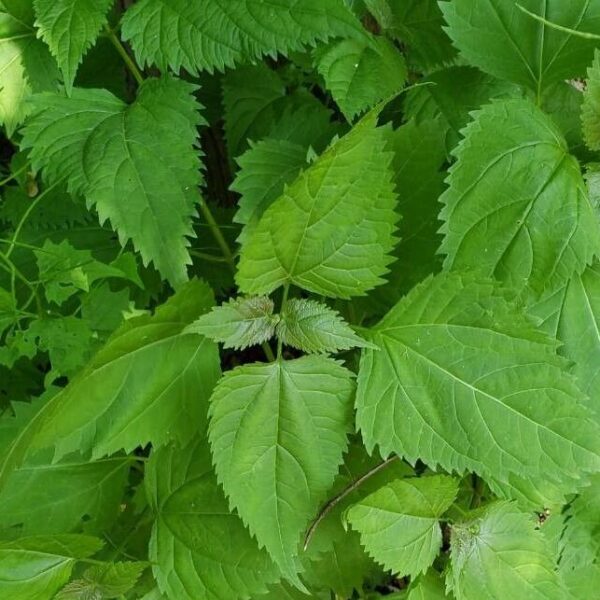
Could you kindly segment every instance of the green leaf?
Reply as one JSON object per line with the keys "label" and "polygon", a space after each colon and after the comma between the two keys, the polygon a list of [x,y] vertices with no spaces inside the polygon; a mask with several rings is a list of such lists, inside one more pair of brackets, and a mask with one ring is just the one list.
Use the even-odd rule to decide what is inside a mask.
{"label": "green leaf", "polygon": [[286,94],[288,84],[279,73],[269,68],[263,62],[255,65],[247,65],[226,73],[223,77],[223,86],[224,127],[230,158],[236,158],[247,149],[251,140],[257,142],[267,137],[285,141],[307,147],[311,145],[320,152],[333,136],[336,126],[330,122],[332,115],[331,111],[305,89],[300,87]]}
{"label": "green leaf", "polygon": [[583,101],[581,117],[584,137],[587,145],[591,150],[596,151],[600,150],[600,51],[596,50],[592,66],[588,70],[587,84],[583,95],[584,101]]}
{"label": "green leaf", "polygon": [[266,592],[266,584],[278,581],[278,571],[264,550],[260,550],[238,516],[228,509],[227,502],[212,470],[210,454],[205,440],[196,440],[186,448],[180,449],[169,446],[153,452],[147,470],[145,483],[149,502],[156,516],[150,546],[150,560],[154,563],[153,571],[161,589],[170,598],[181,600],[230,600]]}
{"label": "green leaf", "polygon": [[447,598],[443,580],[435,570],[431,569],[425,574],[420,576],[411,583],[406,600],[444,600]]}
{"label": "green leaf", "polygon": [[0,495],[2,510],[0,517],[0,526],[5,527],[21,526],[24,534],[73,532],[82,526],[82,518],[86,516],[85,527],[86,531],[101,533],[116,518],[126,479],[132,460],[126,457],[115,457],[89,462],[75,455],[57,463],[52,463],[52,457],[47,453],[35,456],[12,474]]}
{"label": "green leaf", "polygon": [[244,226],[238,240],[241,244],[250,239],[266,209],[282,194],[285,185],[292,183],[307,164],[307,149],[301,145],[284,140],[267,138],[255,144],[251,144],[249,149],[236,160],[240,169],[230,189],[242,195],[233,221]]}
{"label": "green leaf", "polygon": [[519,86],[493,77],[469,66],[452,66],[436,71],[423,80],[424,85],[408,90],[406,94],[405,110],[407,119],[415,119],[418,125],[431,127],[436,122],[444,132],[446,149],[449,154],[461,140],[461,131],[471,119],[471,113],[494,99],[514,98],[523,97],[523,90]]}
{"label": "green leaf", "polygon": [[596,474],[592,479],[590,485],[582,490],[579,496],[575,498],[566,511],[565,528],[559,540],[560,558],[560,571],[565,574],[571,573],[581,568],[597,564],[600,560],[600,477]]}
{"label": "green leaf", "polygon": [[[555,82],[581,76],[592,59],[595,42],[544,25],[523,12],[513,0],[490,0],[473,4],[472,0],[454,0],[450,2],[441,2],[440,6],[448,24],[447,33],[468,62],[497,77],[509,80],[532,89],[540,97],[543,90]],[[525,8],[563,27],[585,32],[600,33],[600,6],[587,0],[573,0],[566,2],[559,0],[546,0],[542,3],[537,0],[523,0],[519,3]]]}
{"label": "green leaf", "polygon": [[99,566],[93,566],[84,572],[82,578],[72,581],[57,594],[54,600],[92,600],[98,598],[102,600],[107,599],[122,598],[130,589],[134,587],[147,564],[139,562],[117,562]]}
{"label": "green leaf", "polygon": [[91,452],[95,459],[124,449],[128,451],[150,442],[157,446],[175,440],[185,445],[205,425],[208,398],[220,374],[218,351],[213,343],[197,335],[183,332],[186,326],[208,310],[214,302],[210,289],[202,282],[192,281],[151,316],[147,315],[126,321],[70,384],[49,401],[24,430],[21,441],[0,462],[0,483],[18,463],[23,446],[37,448],[54,447],[56,459],[74,451]]}
{"label": "green leaf", "polygon": [[370,113],[348,134],[328,149],[284,191],[283,195],[266,210],[252,236],[243,247],[236,280],[241,290],[250,294],[270,293],[281,285],[290,283],[325,296],[346,298],[362,294],[381,283],[391,259],[389,255],[395,243],[394,230],[398,218],[394,211],[395,201],[390,164],[392,156],[386,149],[386,129],[376,128],[377,113]]}
{"label": "green leaf", "polygon": [[[129,457],[117,456],[94,462],[86,460],[76,453],[59,463],[53,462],[51,452],[41,452],[32,456],[8,478],[6,487],[0,493],[0,527],[5,528],[20,526],[20,531],[26,535],[74,532],[82,527],[82,517],[86,517],[85,529],[90,532],[100,532],[106,529],[116,518],[128,472],[132,462]],[[0,453],[7,453],[46,401],[43,397],[31,404],[21,403],[12,403],[14,417],[3,416],[0,420]]]}
{"label": "green leaf", "polygon": [[572,362],[572,371],[577,378],[580,387],[590,398],[596,411],[600,408],[598,389],[600,381],[600,265],[596,263],[581,274],[573,276],[566,285],[543,298],[529,309],[532,314],[541,319],[543,329],[562,342],[559,352]]}
{"label": "green leaf", "polygon": [[567,145],[554,123],[530,102],[519,100],[510,100],[489,105],[476,114],[474,120],[464,131],[465,138],[456,151],[457,163],[453,166],[448,180],[449,188],[441,198],[444,240],[441,249],[446,256],[446,268],[476,270],[485,275],[500,278],[518,289],[528,284],[537,293],[562,285],[573,273],[580,273],[600,250],[600,227],[590,203],[577,160],[568,153]]}
{"label": "green leaf", "polygon": [[264,546],[287,578],[300,585],[297,575],[297,547],[303,530],[332,484],[346,446],[352,418],[352,374],[336,362],[328,358],[307,356],[296,360],[243,366],[226,373],[217,386],[211,399],[209,435],[217,474],[231,502],[260,544]]}
{"label": "green leaf", "polygon": [[438,521],[454,501],[458,491],[458,485],[455,479],[442,475],[427,477],[396,480],[389,483],[350,508],[346,513],[346,517],[351,526],[360,533],[361,541],[371,556],[389,570],[396,574],[413,577],[428,569],[439,552],[442,544],[442,533]]}
{"label": "green leaf", "polygon": [[429,120],[421,122],[412,119],[391,133],[389,144],[394,153],[392,165],[399,198],[398,211],[402,216],[399,227],[400,241],[394,251],[397,260],[391,264],[387,283],[375,289],[365,298],[352,301],[369,315],[382,316],[404,295],[418,283],[431,274],[440,271],[443,263],[437,251],[442,237],[437,233],[440,225],[438,218],[440,207],[438,200],[444,189],[445,171],[443,167],[446,160],[443,129],[437,122]]}
{"label": "green leaf", "polygon": [[55,89],[57,85],[58,68],[45,44],[36,38],[36,32],[33,26],[33,10],[26,10],[32,6],[28,0],[17,3],[0,5],[0,122],[6,129],[8,136],[12,136],[17,126],[21,124],[29,112],[30,106],[26,101],[32,93]]}
{"label": "green leaf", "polygon": [[324,304],[314,300],[304,299],[291,299],[286,304],[277,327],[277,336],[285,344],[309,353],[337,352],[355,347],[371,347],[370,343],[359,337],[338,313]]}
{"label": "green leaf", "polygon": [[202,316],[186,329],[186,333],[196,333],[207,337],[215,341],[223,343],[225,348],[243,349],[253,345],[258,345],[273,337],[278,318],[273,315],[274,303],[270,298],[262,296],[256,297],[246,297],[232,298],[221,306],[213,308],[210,312]]}
{"label": "green leaf", "polygon": [[70,94],[78,67],[84,55],[95,42],[102,28],[107,22],[107,14],[115,0],[34,0],[35,11],[37,17],[35,25],[38,29],[38,35],[47,43],[63,74],[67,91]]}
{"label": "green leaf", "polygon": [[511,503],[497,502],[471,515],[467,521],[452,526],[451,549],[451,568],[448,578],[457,600],[470,600],[474,598],[489,600],[503,600],[510,598],[517,600],[564,600],[567,596],[559,581],[552,555],[543,535],[535,529],[535,523],[528,515],[518,511]]}
{"label": "green leaf", "polygon": [[0,542],[0,596],[14,600],[52,600],[57,592],[68,580],[76,560],[86,558],[96,553],[103,545],[99,539],[87,536],[62,534],[53,536],[34,536],[8,542]]}
{"label": "green leaf", "polygon": [[368,449],[378,444],[385,455],[395,452],[413,463],[419,459],[432,466],[438,464],[448,471],[471,471],[514,485],[522,478],[533,488],[544,490],[550,482],[564,494],[576,490],[584,474],[598,469],[600,457],[598,426],[584,405],[584,397],[566,371],[568,364],[555,354],[556,344],[537,331],[520,312],[493,283],[473,281],[470,277],[443,274],[427,280],[397,304],[374,329],[371,339],[381,350],[364,350],[358,380],[357,403],[357,421]]}
{"label": "green leaf", "polygon": [[279,53],[284,55],[333,36],[364,36],[359,22],[341,0],[304,0],[300,4],[294,0],[281,0],[276,3],[251,2],[247,0],[216,4],[211,0],[198,0],[193,3],[182,0],[141,0],[128,9],[123,19],[122,32],[124,40],[131,43],[140,65],[157,64],[163,71],[169,67],[176,72],[183,68],[190,72],[221,70],[242,62],[253,62],[265,55],[275,56]]}
{"label": "green leaf", "polygon": [[14,322],[17,315],[17,308],[12,294],[0,287],[0,335]]}
{"label": "green leaf", "polygon": [[382,570],[365,551],[360,542],[360,537],[357,532],[344,526],[343,514],[348,508],[379,488],[392,479],[410,476],[414,474],[411,468],[400,460],[395,460],[384,462],[378,454],[368,455],[360,440],[356,439],[349,449],[331,490],[328,495],[330,499],[336,499],[335,504],[327,504],[328,508],[326,513],[321,509],[319,522],[313,524],[305,540],[306,548],[303,561],[304,570],[303,577],[309,584],[326,586],[342,597],[351,597],[354,590],[361,590],[366,580],[371,586],[383,579]]}
{"label": "green leaf", "polygon": [[380,101],[390,97],[401,90],[407,77],[407,70],[403,56],[390,41],[383,37],[374,37],[361,40],[357,39],[348,39],[337,42],[316,55],[317,69],[325,80],[326,86],[348,121],[352,121],[355,116],[374,106]]}
{"label": "green leaf", "polygon": [[94,259],[90,250],[77,250],[64,238],[59,245],[46,238],[42,248],[33,251],[36,258],[40,279],[43,283],[46,297],[48,301],[61,305],[73,295],[80,291],[89,291],[91,284],[99,279],[116,278],[133,280],[137,283],[139,279],[133,278],[119,267],[119,263],[108,265]]}
{"label": "green leaf", "polygon": [[400,2],[393,0],[365,0],[365,3],[382,28],[399,41],[408,46],[407,51],[409,60],[426,70],[449,62],[454,59],[456,52],[443,29],[444,22],[442,14],[436,0],[404,0]]}
{"label": "green leaf", "polygon": [[140,89],[136,100],[130,107],[105,90],[74,89],[71,98],[44,93],[36,98],[34,112],[25,129],[22,148],[30,148],[32,163],[36,169],[43,169],[46,179],[53,181],[67,177],[70,191],[84,193],[89,205],[94,205],[102,222],[109,220],[123,245],[131,238],[146,265],[152,261],[160,272],[173,284],[178,285],[187,280],[186,265],[190,263],[187,236],[192,236],[191,219],[195,214],[196,189],[200,182],[198,154],[196,150],[197,128],[203,121],[197,112],[200,106],[194,99],[195,86],[181,80],[167,77],[160,79],[147,79]]}

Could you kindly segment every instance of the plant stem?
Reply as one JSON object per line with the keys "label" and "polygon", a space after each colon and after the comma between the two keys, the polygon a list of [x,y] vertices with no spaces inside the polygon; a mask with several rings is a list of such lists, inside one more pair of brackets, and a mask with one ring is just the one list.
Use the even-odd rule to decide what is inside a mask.
{"label": "plant stem", "polygon": [[520,4],[515,5],[523,12],[531,17],[549,27],[568,34],[590,40],[600,40],[600,35],[592,33],[577,30],[566,27],[550,21],[539,15],[528,10]]}
{"label": "plant stem", "polygon": [[471,510],[477,508],[480,506],[484,491],[484,483],[483,479],[475,474],[472,475],[473,490],[473,494],[470,506]]}
{"label": "plant stem", "polygon": [[329,513],[346,497],[361,486],[366,481],[374,475],[384,469],[390,464],[400,459],[398,455],[394,455],[373,468],[350,484],[339,494],[327,502],[321,509],[318,515],[307,531],[304,542],[304,550],[306,550],[318,526]]}
{"label": "plant stem", "polygon": [[203,215],[206,220],[213,235],[222,252],[225,259],[233,270],[235,269],[235,261],[234,256],[217,223],[210,209],[203,198],[200,196],[199,204]]}
{"label": "plant stem", "polygon": [[21,218],[17,226],[11,239],[9,247],[4,256],[6,260],[9,259],[16,244],[17,244],[17,240],[24,225],[32,212],[43,198],[61,182],[59,180],[47,188],[33,200]]}
{"label": "plant stem", "polygon": [[[200,196],[199,204],[200,204],[201,211],[214,237],[222,252],[225,261],[229,266],[232,272],[235,273],[235,260],[234,255],[227,241],[223,235],[220,228],[209,207],[202,196]],[[268,342],[263,342],[261,346],[269,363],[275,361],[275,356]]]}
{"label": "plant stem", "polygon": [[28,163],[4,179],[0,181],[0,187],[5,185],[14,179],[15,179],[22,173],[29,168],[30,164]]}
{"label": "plant stem", "polygon": [[138,84],[141,85],[144,81],[144,77],[136,64],[130,56],[118,37],[114,31],[107,26],[105,28],[105,33],[123,60],[125,64]]}
{"label": "plant stem", "polygon": [[[286,307],[287,302],[289,293],[290,285],[289,283],[285,283],[283,290],[283,294],[280,309],[280,314],[283,314]],[[277,359],[281,359],[282,355],[283,342],[281,338],[282,337],[278,337],[277,348]]]}

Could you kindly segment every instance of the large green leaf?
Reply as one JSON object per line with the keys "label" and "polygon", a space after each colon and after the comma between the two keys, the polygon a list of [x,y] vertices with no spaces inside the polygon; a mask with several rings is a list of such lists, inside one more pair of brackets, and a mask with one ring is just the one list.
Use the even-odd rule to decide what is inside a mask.
{"label": "large green leaf", "polygon": [[418,67],[428,70],[441,64],[447,63],[454,59],[456,52],[443,28],[444,24],[443,16],[436,0],[404,0],[400,2],[396,0],[365,0],[365,4],[383,29],[407,46],[406,52],[410,62],[416,63]]}
{"label": "large green leaf", "polygon": [[64,76],[66,90],[70,92],[79,65],[84,55],[96,40],[102,28],[107,22],[107,14],[110,7],[114,4],[114,0],[34,0],[38,34],[48,45],[53,55],[56,59]]}
{"label": "large green leaf", "polygon": [[374,329],[371,339],[381,350],[364,350],[358,380],[357,421],[368,449],[379,445],[384,455],[395,452],[413,462],[420,459],[431,465],[439,464],[447,470],[472,471],[518,487],[524,482],[541,493],[551,483],[565,494],[577,488],[586,472],[596,471],[600,465],[600,441],[598,426],[583,403],[585,398],[566,371],[569,364],[555,354],[556,344],[537,331],[491,282],[476,282],[460,275],[442,274],[423,283],[397,304]]}
{"label": "large green leaf", "polygon": [[141,0],[133,5],[124,16],[122,27],[124,40],[130,41],[140,64],[157,65],[164,70],[168,67],[178,72],[181,67],[193,73],[203,70],[222,70],[241,62],[253,62],[265,55],[285,54],[333,36],[363,36],[360,24],[341,0],[280,0],[276,3],[257,2],[250,0],[233,0],[223,3],[216,3],[212,0]]}
{"label": "large green leaf", "polygon": [[73,89],[72,97],[44,94],[36,97],[34,111],[24,131],[22,148],[30,148],[32,163],[36,169],[42,169],[46,178],[52,182],[66,177],[71,191],[84,193],[89,204],[95,206],[102,222],[109,220],[123,245],[130,238],[146,264],[152,261],[164,277],[174,284],[180,284],[187,279],[186,266],[190,261],[186,236],[192,236],[191,219],[195,214],[195,202],[200,181],[198,153],[196,149],[197,128],[203,121],[198,112],[200,106],[193,97],[194,86],[182,80],[167,77],[160,79],[149,79],[141,86],[136,100],[130,107],[105,90]]}
{"label": "large green leaf", "polygon": [[600,381],[600,266],[596,262],[592,267],[588,267],[582,274],[573,276],[563,287],[543,298],[530,309],[533,314],[542,319],[542,328],[562,342],[559,352],[572,362],[572,370],[577,378],[581,389],[589,395],[595,410],[600,412],[600,394],[598,393]]}
{"label": "large green leaf", "polygon": [[33,11],[30,0],[23,0],[19,3],[0,5],[0,124],[4,125],[10,137],[29,112],[30,106],[26,101],[32,93],[55,89],[57,84],[58,70],[55,62],[44,43],[36,38],[36,32],[33,26]]}
{"label": "large green leaf", "polygon": [[395,242],[395,197],[390,166],[392,154],[386,150],[386,128],[377,128],[377,112],[372,112],[356,125],[351,132],[329,148],[284,191],[283,195],[266,210],[250,239],[243,245],[237,280],[243,292],[257,294],[268,293],[282,285],[291,283],[308,290],[327,296],[347,298],[362,294],[381,283],[391,259],[389,255]]}
{"label": "large green leaf", "polygon": [[212,469],[210,455],[206,440],[195,441],[182,450],[169,446],[154,452],[148,465],[145,484],[150,504],[156,516],[150,546],[150,558],[154,564],[153,571],[161,589],[170,598],[180,600],[230,600],[266,592],[266,584],[278,581],[278,571],[264,550],[260,550],[238,516],[230,511]]}
{"label": "large green leaf", "polygon": [[175,440],[184,444],[206,426],[207,400],[220,374],[218,351],[214,343],[197,335],[183,332],[186,326],[210,308],[213,302],[212,293],[206,284],[194,280],[156,311],[154,316],[146,315],[129,320],[121,326],[104,346],[69,385],[48,401],[24,429],[2,458],[0,465],[0,482],[22,461],[24,449],[54,446],[57,459],[73,451],[91,452],[95,458],[114,453],[123,448],[128,451],[151,442],[156,446]]}
{"label": "large green leaf", "polygon": [[520,10],[517,4],[561,26],[586,32],[600,33],[600,4],[586,0],[523,0],[519,3],[509,0],[487,0],[474,3],[470,0],[454,0],[439,3],[448,25],[447,32],[464,57],[472,64],[497,77],[507,79],[531,88],[540,96],[544,88],[558,81],[583,75],[592,58],[595,42],[546,26]]}
{"label": "large green leaf", "polygon": [[401,90],[407,77],[407,71],[403,56],[390,41],[383,37],[375,37],[363,39],[348,39],[336,42],[317,55],[317,67],[333,97],[347,119],[351,121],[358,114],[374,106],[378,102],[391,96]]}
{"label": "large green leaf", "polygon": [[[9,477],[6,487],[0,493],[0,528],[19,527],[21,532],[25,535],[75,532],[81,528],[85,517],[85,529],[89,532],[99,532],[105,530],[117,516],[129,468],[132,463],[131,458],[122,456],[109,458],[95,462],[87,461],[76,454],[59,463],[53,463],[51,452],[42,452],[32,457]],[[43,399],[30,404],[13,403],[14,416],[0,418],[0,455],[6,452],[44,403]]]}
{"label": "large green leaf", "polygon": [[332,484],[346,447],[352,419],[352,374],[338,363],[325,357],[309,356],[294,360],[241,366],[227,373],[219,383],[211,399],[209,435],[217,474],[230,500],[261,545],[265,546],[286,577],[298,583],[297,547],[303,530]]}
{"label": "large green leaf", "polygon": [[0,527],[21,526],[24,533],[33,534],[57,533],[75,531],[83,525],[86,531],[101,533],[116,518],[132,460],[127,457],[112,457],[93,462],[86,461],[77,456],[68,458],[58,463],[53,463],[47,453],[39,457],[35,457],[13,473],[0,494],[0,504],[2,508],[0,515]]}
{"label": "large green leaf", "polygon": [[587,146],[592,150],[596,151],[600,150],[600,52],[597,49],[592,66],[588,70],[587,84],[583,96],[584,98],[581,115],[583,132]]}
{"label": "large green leaf", "polygon": [[438,522],[440,518],[453,502],[458,492],[458,484],[456,480],[443,474],[429,477],[403,479],[392,481],[350,508],[346,516],[352,527],[360,533],[361,541],[371,556],[386,568],[396,574],[413,577],[428,569],[439,552],[442,544],[442,532]]}
{"label": "large green leaf", "polygon": [[102,546],[102,542],[94,537],[64,534],[52,536],[32,536],[9,542],[0,542],[0,595],[4,598],[12,600],[52,600],[59,589],[67,582],[76,561],[94,555]]}
{"label": "large green leaf", "polygon": [[456,151],[457,163],[452,167],[448,189],[441,199],[444,205],[442,212],[444,239],[441,250],[446,256],[445,264],[447,268],[476,270],[487,276],[496,276],[518,289],[528,284],[537,293],[563,284],[575,272],[580,273],[600,250],[600,227],[587,193],[577,160],[568,153],[568,148],[560,132],[551,120],[532,104],[523,100],[509,100],[491,104],[480,111],[464,132],[465,138]]}
{"label": "large green leaf", "polygon": [[565,527],[559,540],[560,564],[561,571],[566,574],[575,572],[576,570],[600,563],[600,477],[596,474],[592,479],[591,484],[583,490],[578,497],[574,499],[566,511]]}
{"label": "large green leaf", "polygon": [[464,522],[455,524],[452,528],[451,547],[451,568],[448,578],[457,600],[504,600],[508,598],[515,600],[563,600],[568,597],[560,582],[549,546],[541,533],[535,529],[535,522],[530,516],[519,511],[510,503],[498,502],[470,515]]}

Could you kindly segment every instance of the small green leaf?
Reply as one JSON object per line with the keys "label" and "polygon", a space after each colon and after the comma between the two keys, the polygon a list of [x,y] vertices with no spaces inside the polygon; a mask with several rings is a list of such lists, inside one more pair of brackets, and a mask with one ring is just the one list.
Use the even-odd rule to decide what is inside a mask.
{"label": "small green leaf", "polygon": [[336,352],[356,347],[376,347],[355,334],[353,330],[338,313],[324,304],[314,300],[304,299],[292,299],[287,302],[277,327],[277,335],[285,344],[309,353],[317,353]]}
{"label": "small green leaf", "polygon": [[600,150],[600,51],[596,50],[592,66],[588,70],[587,85],[583,95],[584,98],[581,117],[584,137],[587,145],[591,150],[596,151]]}
{"label": "small green leaf", "polygon": [[286,578],[301,586],[297,573],[299,569],[297,558],[300,536],[333,482],[347,444],[347,435],[351,429],[353,384],[351,373],[333,360],[318,356],[309,356],[290,361],[279,360],[273,363],[245,365],[226,373],[217,386],[211,399],[209,435],[217,474],[232,505],[257,539],[267,550]]}
{"label": "small green leaf", "polygon": [[535,521],[528,515],[521,512],[512,504],[505,502],[497,502],[471,515],[464,522],[453,525],[451,540],[451,568],[448,574],[448,581],[457,600],[470,600],[475,599],[503,600],[510,598],[517,600],[563,600],[568,597],[559,580],[552,555],[543,535],[535,529]]}
{"label": "small green leaf", "polygon": [[327,87],[348,121],[352,121],[355,116],[374,106],[380,101],[392,96],[401,90],[407,77],[407,70],[403,56],[390,41],[383,37],[374,37],[362,40],[350,39],[339,41],[317,54],[317,70],[324,78]]}
{"label": "small green leaf", "polygon": [[429,568],[441,548],[442,534],[438,521],[453,502],[458,492],[458,485],[455,479],[442,475],[428,477],[404,479],[393,481],[362,500],[347,511],[346,517],[352,527],[360,533],[362,543],[370,555],[387,569],[398,575],[414,577]]}
{"label": "small green leaf", "polygon": [[98,598],[102,600],[120,598],[134,587],[147,565],[140,562],[117,562],[99,566],[94,566],[86,570],[81,578],[73,581],[68,584],[56,595],[55,600],[92,600]]}
{"label": "small green leaf", "polygon": [[286,140],[273,139],[267,138],[255,144],[251,144],[249,149],[237,159],[240,169],[231,189],[239,193],[241,197],[234,220],[244,226],[238,240],[243,243],[251,237],[265,211],[282,193],[286,184],[290,184],[307,164],[307,149],[300,145]]}
{"label": "small green leaf", "polygon": [[84,559],[94,554],[102,548],[102,542],[96,538],[88,536],[62,534],[64,535],[25,537],[11,542],[0,542],[0,596],[12,600],[52,600],[57,592],[68,580],[74,565],[78,559]]}
{"label": "small green leaf", "polygon": [[248,297],[232,298],[226,303],[213,309],[186,328],[186,333],[196,333],[218,342],[222,342],[225,348],[243,349],[253,345],[261,344],[274,336],[277,317],[273,315],[274,303],[270,298],[263,296],[256,297]]}
{"label": "small green leaf", "polygon": [[426,573],[418,577],[411,583],[406,600],[446,600],[448,597],[445,591],[444,581],[436,571],[431,569]]}
{"label": "small green leaf", "polygon": [[108,12],[115,0],[34,0],[35,11],[37,18],[35,24],[38,28],[38,34],[48,45],[52,53],[55,57],[64,76],[66,90],[70,93],[78,67],[84,55],[96,40],[103,26],[107,23]]}

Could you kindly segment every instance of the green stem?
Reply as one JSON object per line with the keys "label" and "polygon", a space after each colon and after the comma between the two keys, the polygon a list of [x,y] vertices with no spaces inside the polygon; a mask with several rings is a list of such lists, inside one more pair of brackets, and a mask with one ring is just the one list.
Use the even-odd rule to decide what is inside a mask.
{"label": "green stem", "polygon": [[60,183],[60,181],[54,183],[46,189],[33,200],[21,218],[14,232],[8,249],[4,255],[6,259],[9,259],[16,244],[17,244],[17,240],[24,225],[32,212],[37,206],[42,199]]}
{"label": "green stem", "polygon": [[228,263],[227,259],[224,257],[215,256],[210,254],[191,249],[188,249],[190,255],[195,256],[202,259],[210,262],[221,263]]}
{"label": "green stem", "polygon": [[144,81],[144,77],[140,70],[127,51],[114,31],[107,26],[105,30],[106,35],[113,45],[123,60],[128,69],[138,84],[141,85]]}
{"label": "green stem", "polygon": [[481,503],[484,492],[485,486],[483,479],[473,473],[472,477],[473,487],[473,493],[470,508],[475,509],[479,507]]}
{"label": "green stem", "polygon": [[340,493],[325,504],[319,512],[317,518],[313,521],[306,534],[304,543],[305,552],[318,526],[329,513],[345,498],[354,491],[360,487],[363,483],[395,461],[399,460],[399,456],[394,455],[371,469],[366,473],[351,483]]}
{"label": "green stem", "polygon": [[199,204],[203,215],[207,222],[212,234],[220,248],[226,261],[230,266],[232,270],[235,270],[235,261],[233,253],[222,233],[219,226],[205,200],[200,196]]}
{"label": "green stem", "polygon": [[548,20],[541,16],[528,10],[520,4],[515,5],[523,12],[538,21],[549,27],[568,34],[590,40],[600,40],[600,35],[596,34],[572,29],[558,24]]}
{"label": "green stem", "polygon": [[[282,299],[280,309],[280,314],[283,315],[287,304],[289,293],[290,285],[291,284],[287,283],[284,285]],[[277,358],[281,360],[282,354],[283,342],[281,337],[278,337],[277,346]]]}
{"label": "green stem", "polygon": [[14,179],[15,179],[22,173],[30,167],[29,162],[15,172],[11,174],[11,175],[0,181],[0,187],[5,185]]}

